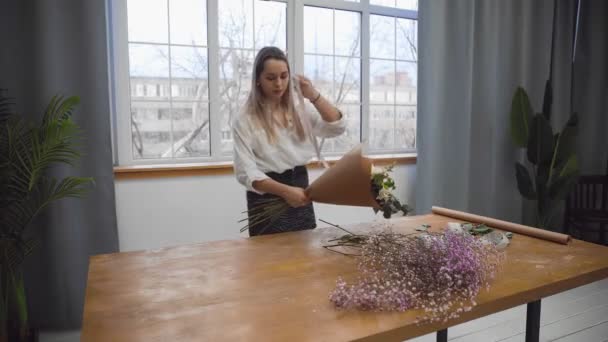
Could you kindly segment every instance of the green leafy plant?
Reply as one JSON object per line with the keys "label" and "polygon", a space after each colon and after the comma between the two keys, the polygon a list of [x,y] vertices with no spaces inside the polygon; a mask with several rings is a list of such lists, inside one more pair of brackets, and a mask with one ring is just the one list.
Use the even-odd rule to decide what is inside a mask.
{"label": "green leafy plant", "polygon": [[[579,172],[577,157],[575,153],[578,121],[578,115],[573,109],[574,76],[570,80],[570,117],[561,131],[554,132],[550,122],[551,118],[553,97],[552,77],[556,35],[557,2],[554,2],[553,14],[549,74],[546,82],[541,113],[534,112],[526,92],[521,86],[517,88],[513,97],[510,115],[510,131],[514,142],[517,147],[526,149],[527,165],[520,163],[515,163],[515,171],[519,191],[523,197],[536,202],[536,225],[541,228],[546,228],[557,209],[559,204],[573,188],[578,180]],[[571,27],[573,34],[571,49],[570,70],[574,75],[577,36],[580,25],[580,7],[576,5],[576,15]]]}
{"label": "green leafy plant", "polygon": [[577,158],[575,153],[578,119],[577,113],[572,113],[569,119],[561,131],[554,132],[550,122],[551,112],[552,90],[550,80],[548,80],[545,89],[542,113],[535,113],[530,103],[528,95],[523,88],[518,87],[513,97],[510,116],[510,130],[513,141],[517,147],[526,149],[528,165],[519,162],[515,162],[515,172],[519,191],[523,197],[536,202],[536,226],[545,228],[555,213],[559,203],[563,200],[576,184],[579,174]]}
{"label": "green leafy plant", "polygon": [[0,91],[0,280],[0,341],[20,341],[28,338],[29,329],[27,303],[22,268],[23,261],[41,243],[31,223],[51,203],[66,197],[82,197],[93,182],[92,178],[76,177],[68,176],[60,179],[46,175],[49,168],[59,164],[73,165],[81,156],[77,149],[80,139],[80,130],[71,118],[73,109],[79,102],[78,97],[53,97],[46,109],[41,123],[35,125],[13,112],[12,99],[8,97],[4,91]]}

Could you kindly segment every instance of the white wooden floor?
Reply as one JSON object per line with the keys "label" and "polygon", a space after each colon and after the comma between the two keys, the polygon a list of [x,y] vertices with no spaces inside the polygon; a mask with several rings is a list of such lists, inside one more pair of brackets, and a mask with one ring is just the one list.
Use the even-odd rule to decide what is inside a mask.
{"label": "white wooden floor", "polygon": [[[540,341],[579,342],[608,342],[608,278],[600,281],[574,289],[543,299],[541,307],[541,320]],[[517,307],[459,325],[448,329],[448,341],[463,342],[488,342],[492,341],[513,342],[525,342],[526,305]],[[436,341],[435,333],[409,340],[411,342],[427,342]]]}
{"label": "white wooden floor", "polygon": [[[540,341],[575,342],[608,342],[608,279],[600,281],[542,299]],[[493,341],[514,342],[525,341],[525,333],[526,305],[501,312],[453,327],[448,330],[448,340],[457,342],[489,342]],[[76,342],[80,340],[80,333],[75,331],[67,332],[43,333],[40,337],[40,342]],[[437,340],[435,334],[430,334],[421,337],[409,340],[411,342],[433,342]]]}

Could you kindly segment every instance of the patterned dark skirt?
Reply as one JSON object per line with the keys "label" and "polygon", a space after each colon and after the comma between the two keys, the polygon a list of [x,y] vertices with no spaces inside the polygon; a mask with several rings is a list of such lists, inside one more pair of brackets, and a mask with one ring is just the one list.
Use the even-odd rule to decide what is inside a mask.
{"label": "patterned dark skirt", "polygon": [[[313,205],[311,202],[310,204],[302,207],[295,208],[291,207],[273,222],[263,222],[249,226],[249,235],[253,236],[311,229],[316,228],[316,220]],[[306,188],[309,184],[308,173],[306,167],[302,166],[298,166],[279,174],[272,172],[266,173],[269,177],[278,182],[292,186]],[[261,195],[247,190],[247,202],[248,210],[255,208],[264,202],[274,198],[281,198],[272,194],[265,194]]]}

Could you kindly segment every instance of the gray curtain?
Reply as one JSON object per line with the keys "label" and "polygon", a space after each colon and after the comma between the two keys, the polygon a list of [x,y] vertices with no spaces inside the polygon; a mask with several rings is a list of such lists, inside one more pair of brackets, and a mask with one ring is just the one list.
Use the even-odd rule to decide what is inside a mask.
{"label": "gray curtain", "polygon": [[69,175],[90,176],[95,179],[95,186],[83,200],[67,199],[53,204],[31,227],[40,233],[42,245],[26,262],[26,283],[32,325],[45,330],[78,329],[81,324],[89,260],[91,255],[118,251],[118,241],[113,182],[110,119],[110,100],[108,81],[105,1],[55,0],[3,0],[0,16],[3,51],[0,60],[0,87],[9,89],[9,94],[16,97],[18,111],[33,119],[40,119],[46,105],[52,96],[57,94],[79,96],[81,100],[73,118],[84,131],[83,156],[76,167],[52,170],[53,174],[58,176]]}
{"label": "gray curtain", "polygon": [[[558,19],[556,53],[553,70],[555,75],[556,91],[559,96],[555,99],[553,124],[561,128],[568,117],[570,110],[578,113],[580,117],[578,147],[577,151],[582,174],[608,174],[608,18],[608,2],[601,0],[580,0],[580,12],[578,20],[579,24],[574,61],[574,70],[570,69],[571,49],[573,37],[572,27],[575,20],[577,2],[573,0],[568,1],[558,1],[557,14]],[[570,89],[572,87],[572,105],[570,99]]]}
{"label": "gray curtain", "polygon": [[[462,1],[435,0],[420,2],[419,18],[418,151],[416,197],[417,212],[422,213],[428,212],[433,204],[514,221],[521,222],[525,207],[529,207],[529,203],[524,203],[519,195],[514,174],[514,162],[523,158],[522,153],[514,148],[509,133],[509,113],[513,94],[517,86],[524,86],[536,111],[541,111],[545,80],[549,78],[552,24],[554,1],[526,1],[474,0]],[[579,154],[585,173],[603,157],[602,165],[606,164],[606,107],[605,34],[602,63],[574,72],[588,88],[585,92],[604,93],[592,99],[575,98],[575,102],[587,107],[580,125]],[[567,22],[573,20],[574,1],[559,1],[556,46],[554,61],[555,114],[552,120],[555,127],[562,127],[569,113],[571,31]],[[577,58],[598,60],[602,55],[596,55],[598,35],[592,38],[588,29],[586,38],[581,37],[580,49],[589,44],[586,58],[581,52]],[[587,82],[587,78],[596,71],[602,72],[595,85]],[[588,7],[605,7],[604,1],[585,1]],[[596,13],[588,10],[586,16],[605,17],[604,12]],[[593,30],[604,24],[581,20],[584,25],[594,25]],[[577,84],[577,92],[583,92],[583,84]]]}

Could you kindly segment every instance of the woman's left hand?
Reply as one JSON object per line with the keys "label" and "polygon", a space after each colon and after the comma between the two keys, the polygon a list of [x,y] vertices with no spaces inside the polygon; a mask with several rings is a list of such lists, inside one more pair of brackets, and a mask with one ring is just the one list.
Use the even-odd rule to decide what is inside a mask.
{"label": "woman's left hand", "polygon": [[303,96],[309,100],[312,100],[316,98],[319,94],[319,92],[313,87],[312,83],[309,79],[302,75],[296,75],[296,79],[298,82]]}

